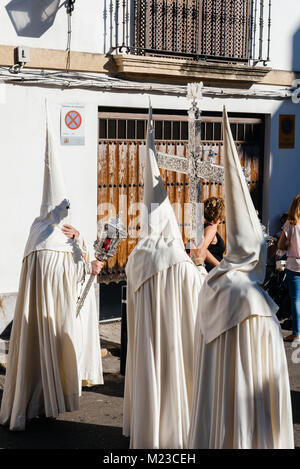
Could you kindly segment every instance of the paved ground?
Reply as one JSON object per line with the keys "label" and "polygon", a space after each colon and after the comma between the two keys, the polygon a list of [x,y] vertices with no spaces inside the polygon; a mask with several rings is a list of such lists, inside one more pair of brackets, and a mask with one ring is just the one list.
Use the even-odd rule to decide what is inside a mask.
{"label": "paved ground", "polygon": [[[101,324],[100,331],[102,346],[107,348],[108,354],[103,359],[105,385],[84,389],[81,399],[81,410],[71,413],[61,414],[59,418],[53,421],[36,419],[29,424],[26,432],[11,432],[6,428],[0,427],[0,448],[19,449],[73,448],[88,449],[127,449],[129,444],[128,439],[122,436],[122,414],[124,379],[120,374],[120,323]],[[288,344],[286,350],[289,366],[294,418],[295,442],[296,447],[300,450],[300,346],[296,349]],[[3,372],[0,376],[0,389],[3,388],[5,376]]]}
{"label": "paved ground", "polygon": [[[66,448],[98,449],[102,448],[107,449],[128,448],[129,440],[122,436],[122,414],[124,378],[119,372],[120,368],[120,323],[100,324],[101,346],[107,348],[108,352],[107,356],[103,358],[104,385],[88,388],[84,388],[81,399],[81,410],[70,413],[60,414],[59,418],[53,421],[36,419],[32,420],[25,432],[11,432],[6,428],[0,426],[0,448],[18,448],[22,449],[55,448],[59,449]],[[0,379],[1,398],[5,376],[2,372]]]}

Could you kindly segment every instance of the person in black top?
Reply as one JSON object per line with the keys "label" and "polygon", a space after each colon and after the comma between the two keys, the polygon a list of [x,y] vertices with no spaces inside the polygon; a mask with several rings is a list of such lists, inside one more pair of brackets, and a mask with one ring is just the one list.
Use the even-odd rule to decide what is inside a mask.
{"label": "person in black top", "polygon": [[220,197],[210,197],[204,201],[204,239],[199,248],[193,250],[193,257],[197,265],[204,265],[208,273],[213,268],[219,264],[223,257],[225,250],[225,244],[222,238],[217,231],[219,223],[225,219],[225,206],[224,199]]}

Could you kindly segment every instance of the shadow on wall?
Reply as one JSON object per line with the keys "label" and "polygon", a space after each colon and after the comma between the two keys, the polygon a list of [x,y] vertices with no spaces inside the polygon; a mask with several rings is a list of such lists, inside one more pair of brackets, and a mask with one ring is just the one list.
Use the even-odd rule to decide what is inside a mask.
{"label": "shadow on wall", "polygon": [[5,7],[18,36],[38,38],[42,36],[53,24],[57,13],[60,8],[66,3],[64,2],[60,5],[61,0],[12,0]]}
{"label": "shadow on wall", "polygon": [[300,36],[300,27],[295,33],[293,37],[293,49],[292,66],[292,70],[300,72],[300,56],[299,52]]}

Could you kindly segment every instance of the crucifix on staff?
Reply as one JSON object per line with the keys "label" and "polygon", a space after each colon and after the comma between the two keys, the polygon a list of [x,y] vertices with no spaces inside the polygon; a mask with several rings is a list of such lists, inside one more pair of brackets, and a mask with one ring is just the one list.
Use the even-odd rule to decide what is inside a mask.
{"label": "crucifix on staff", "polygon": [[202,97],[202,90],[203,83],[193,83],[188,85],[187,96],[191,100],[191,105],[188,113],[189,119],[188,126],[188,148],[187,157],[173,155],[157,151],[158,166],[162,169],[169,170],[185,174],[189,177],[189,187],[188,198],[189,202],[190,234],[189,238],[197,244],[202,239],[203,229],[201,203],[202,198],[201,183],[201,179],[205,178],[212,181],[222,183],[224,178],[224,172],[222,166],[214,164],[212,160],[214,155],[211,149],[208,152],[208,158],[205,162],[203,159],[204,151],[201,142],[201,111],[199,108],[199,101]]}
{"label": "crucifix on staff", "polygon": [[[192,83],[187,86],[187,95],[189,103],[187,119],[176,116],[163,116],[159,109],[154,114],[157,163],[162,171],[162,176],[167,186],[173,186],[168,194],[176,214],[179,226],[184,228],[182,233],[185,243],[188,239],[201,240],[203,230],[202,217],[202,202],[204,198],[222,193],[223,179],[223,167],[219,157],[222,153],[221,134],[221,124],[214,124],[212,138],[208,137],[208,117],[202,117],[200,103],[202,96],[202,83]],[[111,141],[107,139],[107,134],[102,132],[99,144],[99,158],[98,189],[98,220],[103,221],[114,217],[121,212],[122,223],[128,228],[127,241],[121,242],[117,255],[112,258],[98,278],[99,283],[107,284],[114,282],[126,281],[125,266],[129,255],[135,246],[140,234],[140,218],[144,187],[144,169],[146,120],[144,113],[139,114],[115,115],[110,117],[106,114],[102,116],[103,128],[108,128],[110,120],[116,123],[116,132]],[[121,124],[125,126],[124,138],[120,138]],[[220,234],[224,234],[225,226],[221,226]],[[250,163],[246,154],[245,159],[248,168]],[[215,187],[207,193],[212,182]],[[135,134],[130,125],[135,123]],[[170,123],[170,129],[165,126]],[[128,120],[123,120],[127,116]]]}
{"label": "crucifix on staff", "polygon": [[[199,102],[202,97],[202,92],[203,82],[199,83],[190,83],[187,87],[187,97],[191,102],[188,114],[188,148],[187,157],[174,155],[157,151],[158,166],[162,169],[173,171],[187,175],[189,179],[189,190],[188,197],[189,201],[190,233],[190,239],[197,244],[201,241],[203,232],[202,214],[201,205],[202,197],[201,180],[204,179],[218,183],[223,183],[224,179],[224,170],[223,166],[213,163],[213,158],[216,154],[211,150],[204,150],[201,140],[201,111],[199,107]],[[248,171],[244,168],[243,170],[246,180],[249,181]],[[207,160],[203,159],[206,152]]]}

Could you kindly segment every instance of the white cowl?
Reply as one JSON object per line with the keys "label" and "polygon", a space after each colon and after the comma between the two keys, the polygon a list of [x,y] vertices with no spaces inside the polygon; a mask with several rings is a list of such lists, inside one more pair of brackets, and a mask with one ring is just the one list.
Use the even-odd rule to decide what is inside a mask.
{"label": "white cowl", "polygon": [[198,304],[198,299],[203,278],[185,251],[180,232],[173,209],[166,193],[156,160],[150,109],[148,125],[147,148],[145,171],[144,203],[149,215],[142,218],[142,237],[129,257],[126,270],[127,276],[127,327],[128,341],[124,395],[123,434],[130,437],[130,449],[153,448],[181,449],[187,446],[190,410],[192,401],[193,375],[194,328]]}
{"label": "white cowl", "polygon": [[223,117],[224,159],[225,179],[227,253],[219,265],[208,274],[203,285],[200,300],[201,320],[202,324],[201,328],[206,342],[210,342],[226,331],[239,324],[248,317],[253,315],[266,316],[275,316],[278,307],[261,286],[264,279],[267,250],[261,226],[246,183],[232,135],[227,114],[224,106]]}
{"label": "white cowl", "polygon": [[50,119],[46,110],[46,141],[44,171],[44,181],[42,202],[40,212],[40,216],[35,219],[31,227],[29,236],[24,253],[24,258],[32,252],[42,250],[49,250],[67,252],[74,252],[74,242],[70,240],[62,233],[61,229],[64,224],[70,224],[70,205],[67,196],[62,175],[59,161],[56,154],[56,147],[52,132]]}
{"label": "white cowl", "polygon": [[180,262],[192,262],[186,252],[174,211],[167,195],[160,173],[157,163],[155,146],[152,123],[152,110],[150,106],[148,124],[146,156],[146,161],[144,171],[144,204],[141,223],[141,238],[129,257],[126,268],[126,275],[130,279],[135,291],[137,291],[143,283],[157,273],[162,271]]}

